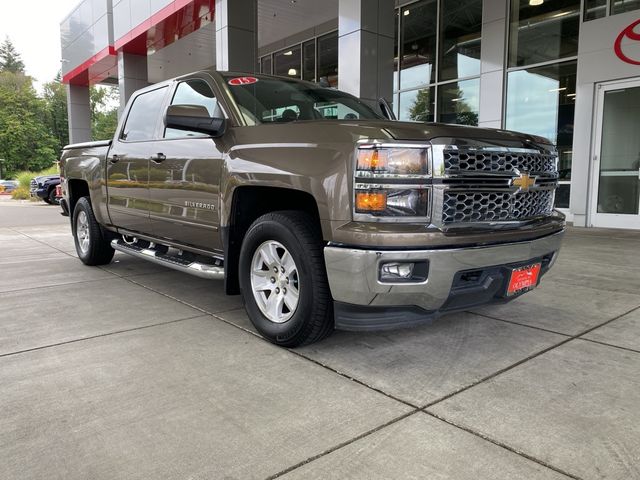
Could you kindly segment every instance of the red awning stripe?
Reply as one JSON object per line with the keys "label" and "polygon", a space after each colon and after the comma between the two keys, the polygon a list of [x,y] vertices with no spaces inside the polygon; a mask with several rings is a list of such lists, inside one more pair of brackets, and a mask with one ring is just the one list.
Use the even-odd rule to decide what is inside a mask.
{"label": "red awning stripe", "polygon": [[[99,52],[63,76],[62,83],[83,84],[87,84],[88,76],[88,70],[93,66],[111,56],[114,56],[114,62],[117,54],[116,49],[110,45]],[[82,78],[83,74],[87,77],[86,80]]]}

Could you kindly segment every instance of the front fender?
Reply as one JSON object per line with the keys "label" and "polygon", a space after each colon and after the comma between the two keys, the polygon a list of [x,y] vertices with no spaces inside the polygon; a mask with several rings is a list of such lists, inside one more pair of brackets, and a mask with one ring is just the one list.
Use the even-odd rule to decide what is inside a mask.
{"label": "front fender", "polygon": [[352,149],[343,144],[323,145],[305,143],[239,145],[231,148],[225,157],[221,177],[221,203],[220,212],[222,226],[229,226],[233,195],[236,188],[243,186],[275,187],[296,190],[308,193],[315,199],[324,231],[329,221],[342,221],[347,222],[351,220],[351,187],[350,160],[353,154]]}

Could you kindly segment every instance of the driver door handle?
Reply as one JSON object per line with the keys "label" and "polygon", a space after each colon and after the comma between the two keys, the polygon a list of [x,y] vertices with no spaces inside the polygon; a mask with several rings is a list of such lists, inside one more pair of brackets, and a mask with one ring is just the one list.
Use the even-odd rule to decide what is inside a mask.
{"label": "driver door handle", "polygon": [[114,164],[118,162],[122,158],[120,155],[114,154],[109,160],[110,163]]}
{"label": "driver door handle", "polygon": [[160,163],[166,160],[166,155],[163,154],[163,153],[159,153],[150,157],[150,160],[155,163]]}

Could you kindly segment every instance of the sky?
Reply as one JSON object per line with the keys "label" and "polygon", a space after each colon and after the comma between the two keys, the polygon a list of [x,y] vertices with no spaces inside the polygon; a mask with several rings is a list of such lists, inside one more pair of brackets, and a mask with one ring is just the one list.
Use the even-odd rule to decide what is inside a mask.
{"label": "sky", "polygon": [[54,79],[61,66],[60,23],[80,2],[80,0],[34,0],[28,1],[0,0],[0,43],[8,36],[21,56],[26,68],[26,73],[34,78],[36,82],[36,88],[40,89],[42,84]]}

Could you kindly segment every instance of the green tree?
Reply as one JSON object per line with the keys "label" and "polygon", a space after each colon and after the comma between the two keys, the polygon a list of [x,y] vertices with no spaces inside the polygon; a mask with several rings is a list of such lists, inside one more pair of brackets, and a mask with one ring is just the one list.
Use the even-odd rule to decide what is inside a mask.
{"label": "green tree", "polygon": [[48,127],[51,133],[56,140],[56,156],[59,157],[62,148],[69,143],[68,117],[67,106],[67,96],[66,87],[61,80],[61,74],[59,73],[53,81],[44,84],[43,89],[43,98],[46,104],[47,112],[47,121]]}
{"label": "green tree", "polygon": [[14,46],[7,36],[4,41],[0,46],[0,72],[24,73],[24,64],[20,58],[20,54],[16,51]]}
{"label": "green tree", "polygon": [[6,177],[9,178],[18,171],[23,170],[39,171],[52,165],[56,159],[56,140],[51,134],[47,124],[47,106],[45,101],[38,97],[32,85],[31,78],[21,73],[14,73],[10,71],[0,71],[0,158],[5,159]]}
{"label": "green tree", "polygon": [[118,117],[118,108],[119,96],[117,88],[108,86],[101,86],[97,87],[91,87],[90,94],[92,129],[92,139],[97,140],[107,140],[112,138],[117,127]]}

